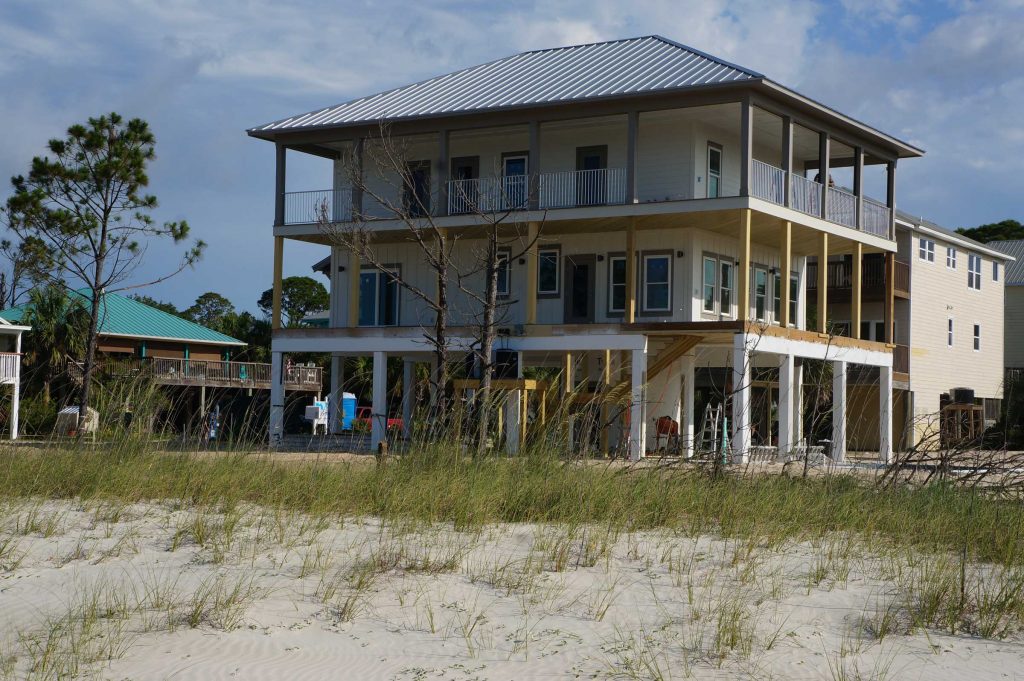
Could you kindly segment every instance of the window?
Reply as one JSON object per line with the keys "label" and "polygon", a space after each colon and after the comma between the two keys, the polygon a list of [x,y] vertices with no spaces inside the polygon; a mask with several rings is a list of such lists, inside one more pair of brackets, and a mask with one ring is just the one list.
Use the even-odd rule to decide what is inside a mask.
{"label": "window", "polygon": [[537,290],[539,296],[557,297],[559,293],[559,270],[560,248],[543,248],[538,250],[538,283]]}
{"label": "window", "polygon": [[500,296],[508,296],[510,292],[510,252],[507,250],[502,250],[497,253],[497,294]]}
{"label": "window", "polygon": [[999,282],[999,263],[993,260],[992,275],[993,281]]}
{"label": "window", "polygon": [[391,274],[375,270],[363,270],[360,275],[359,296],[359,318],[358,322],[360,326],[388,326],[397,325],[399,297],[398,286],[395,279]]}
{"label": "window", "polygon": [[704,312],[713,313],[716,311],[716,290],[717,262],[716,258],[704,256],[703,261],[703,297],[702,308]]}
{"label": "window", "polygon": [[862,321],[860,329],[860,339],[878,342],[884,342],[885,338],[885,327],[883,321],[871,320],[873,321]]}
{"label": "window", "polygon": [[754,290],[754,318],[759,321],[764,321],[766,318],[766,313],[768,278],[768,271],[762,268],[754,268],[753,284]]}
{"label": "window", "polygon": [[722,158],[723,154],[722,147],[717,144],[709,142],[707,154],[707,198],[715,198],[720,197],[722,169]]}
{"label": "window", "polygon": [[947,268],[955,270],[957,266],[957,252],[956,248],[951,246],[946,248],[946,264]]}
{"label": "window", "polygon": [[777,324],[781,319],[781,275],[778,271],[773,274],[772,284],[773,294],[773,319]]}
{"label": "window", "polygon": [[981,263],[981,259],[980,255],[970,254],[968,256],[968,286],[970,289],[981,290],[981,271],[982,267]]}
{"label": "window", "polygon": [[919,259],[934,263],[935,257],[935,241],[924,238],[920,238],[919,245]]}
{"label": "window", "polygon": [[415,161],[407,163],[405,183],[403,194],[403,202],[406,212],[412,217],[422,217],[428,215],[430,211],[430,190],[431,186],[430,177],[431,161]]}
{"label": "window", "polygon": [[732,316],[732,311],[731,304],[734,287],[734,274],[735,266],[732,261],[721,260],[720,265],[720,293],[719,298],[721,316]]}
{"label": "window", "polygon": [[790,296],[789,307],[790,305],[789,320],[791,326],[798,327],[798,317],[797,319],[800,285],[800,276],[798,272],[792,272],[790,278]]}
{"label": "window", "polygon": [[645,255],[643,259],[643,311],[648,312],[667,312],[671,310],[670,290],[671,274],[671,260],[669,255]]}
{"label": "window", "polygon": [[973,349],[976,351],[980,351],[981,335],[981,329],[980,324],[974,324],[973,329]]}
{"label": "window", "polygon": [[947,347],[954,347],[954,320],[951,318],[949,318],[947,328]]}
{"label": "window", "polygon": [[505,207],[511,209],[518,209],[525,208],[528,202],[527,187],[528,155],[525,151],[503,154],[502,193]]}
{"label": "window", "polygon": [[609,312],[624,312],[626,300],[626,258],[623,256],[609,256]]}

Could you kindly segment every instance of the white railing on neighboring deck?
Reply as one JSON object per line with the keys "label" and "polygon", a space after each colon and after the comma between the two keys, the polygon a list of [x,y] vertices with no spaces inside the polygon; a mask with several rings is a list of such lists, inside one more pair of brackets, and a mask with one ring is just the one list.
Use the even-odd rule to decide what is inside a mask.
{"label": "white railing on neighboring deck", "polygon": [[326,213],[326,217],[333,222],[343,222],[351,220],[352,193],[350,188],[337,190],[321,190],[290,192],[285,193],[284,225],[317,223],[322,215]]}
{"label": "white railing on neighboring deck", "polygon": [[863,202],[862,217],[862,224],[861,229],[866,232],[887,238],[890,237],[890,229],[891,213],[889,207],[884,204],[869,198],[864,198]]}
{"label": "white railing on neighboring deck", "polygon": [[785,204],[785,170],[753,158],[751,172],[751,195],[781,205]]}
{"label": "white railing on neighboring deck", "polygon": [[827,215],[827,219],[832,222],[853,228],[857,228],[857,221],[856,217],[857,207],[857,197],[853,194],[844,190],[831,186],[828,190]]}
{"label": "white railing on neighboring deck", "polygon": [[529,202],[529,175],[513,175],[497,178],[481,178],[454,180],[448,181],[448,215],[498,212],[527,209]]}
{"label": "white railing on neighboring deck", "polygon": [[603,169],[583,170],[543,173],[539,179],[539,208],[557,208],[624,204],[626,195],[626,168],[605,168]]}
{"label": "white railing on neighboring deck", "polygon": [[0,381],[8,382],[17,380],[20,374],[20,361],[21,355],[16,353],[5,353],[0,353]]}
{"label": "white railing on neighboring deck", "polygon": [[821,217],[821,184],[796,173],[791,173],[791,208],[816,217]]}

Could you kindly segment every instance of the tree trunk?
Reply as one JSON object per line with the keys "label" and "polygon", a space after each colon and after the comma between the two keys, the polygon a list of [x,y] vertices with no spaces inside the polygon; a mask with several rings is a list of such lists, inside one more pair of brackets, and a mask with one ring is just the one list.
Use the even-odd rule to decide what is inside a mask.
{"label": "tree trunk", "polygon": [[478,451],[483,452],[486,446],[491,417],[492,358],[495,339],[495,321],[497,304],[498,244],[498,225],[492,225],[488,238],[485,266],[486,279],[483,316],[481,327],[481,343],[479,355],[481,360],[481,372],[479,394],[477,399],[479,410]]}
{"label": "tree trunk", "polygon": [[78,429],[78,437],[81,438],[86,424],[90,396],[91,380],[95,366],[95,359],[97,347],[97,336],[99,312],[103,292],[100,288],[99,277],[103,267],[103,259],[98,259],[96,263],[96,276],[92,293],[89,329],[83,369],[83,379],[79,402]]}

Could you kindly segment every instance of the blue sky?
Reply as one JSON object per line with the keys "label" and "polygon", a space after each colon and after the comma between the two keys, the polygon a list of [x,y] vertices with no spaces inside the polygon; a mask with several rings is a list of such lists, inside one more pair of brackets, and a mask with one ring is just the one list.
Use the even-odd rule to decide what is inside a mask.
{"label": "blue sky", "polygon": [[[157,159],[151,170],[151,189],[159,198],[158,220],[188,219],[194,234],[210,244],[197,269],[145,291],[183,307],[207,289],[225,293],[238,307],[253,310],[260,292],[269,286],[272,261],[273,145],[246,137],[247,127],[524,50],[657,33],[762,72],[773,79],[925,149],[927,156],[902,163],[899,170],[899,207],[952,228],[1011,218],[1023,219],[1024,130],[1024,0],[833,0],[716,1],[712,0],[521,0],[516,3],[365,0],[287,2],[283,0],[74,0],[5,0],[0,8],[0,119],[7,134],[0,137],[0,177],[6,178],[25,171],[46,140],[91,115],[112,111],[148,119],[157,137]],[[291,163],[288,189],[326,188],[330,178],[321,163]],[[325,248],[288,243],[285,274],[306,274]],[[164,246],[151,248],[137,276],[140,280],[174,267],[180,253]]]}

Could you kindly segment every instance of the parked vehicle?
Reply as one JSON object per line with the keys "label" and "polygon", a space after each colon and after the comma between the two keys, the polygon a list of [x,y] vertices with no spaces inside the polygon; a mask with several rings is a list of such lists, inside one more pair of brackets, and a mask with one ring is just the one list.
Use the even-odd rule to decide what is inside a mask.
{"label": "parked vehicle", "polygon": [[[352,422],[352,429],[358,431],[367,432],[371,429],[372,417],[372,408],[367,405],[362,407],[357,407],[355,417]],[[395,430],[401,430],[404,425],[402,417],[388,417],[386,427],[388,431]]]}

